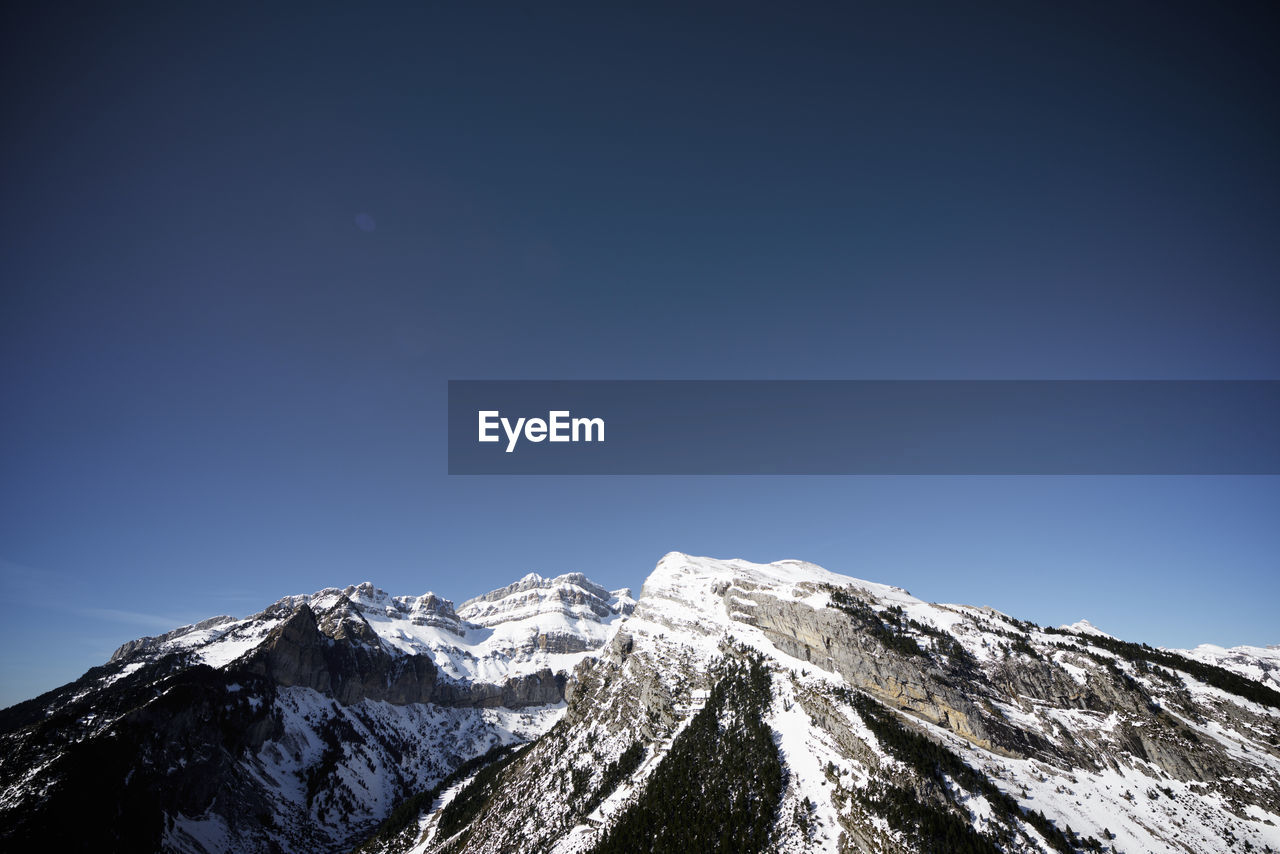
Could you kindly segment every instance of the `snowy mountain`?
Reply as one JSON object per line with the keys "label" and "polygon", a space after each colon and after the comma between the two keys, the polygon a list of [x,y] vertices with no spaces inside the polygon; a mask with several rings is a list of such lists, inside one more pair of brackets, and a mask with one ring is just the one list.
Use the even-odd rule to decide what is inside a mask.
{"label": "snowy mountain", "polygon": [[394,597],[366,584],[288,597],[247,618],[217,617],[156,637],[125,643],[109,661],[71,684],[0,712],[0,848],[16,850],[348,851],[401,801],[490,749],[539,737],[563,715],[565,683],[577,662],[604,644],[633,605],[629,590],[607,591],[577,573],[546,580],[536,574],[456,608],[435,594]]}
{"label": "snowy mountain", "polygon": [[1119,641],[1090,627],[1046,630],[986,608],[925,603],[899,588],[857,580],[794,560],[765,565],[669,554],[648,578],[633,614],[604,651],[579,665],[564,720],[531,746],[429,800],[413,818],[385,828],[367,850],[429,852],[553,851],[1051,851],[1206,852],[1280,849],[1280,695],[1250,676],[1177,654]]}
{"label": "snowy mountain", "polygon": [[846,577],[800,561],[758,564],[669,554],[660,561],[636,599],[573,574],[547,579],[532,575],[455,607],[437,596],[392,597],[368,585],[287,598],[242,621],[224,617],[123,646],[110,662],[63,688],[0,713],[0,843],[6,850],[327,851],[405,852],[824,851],[939,851],[1280,851],[1280,706],[1274,649],[1201,647],[1184,652],[1124,642],[1087,624],[1045,629],[987,608],[925,603],[899,588]]}
{"label": "snowy mountain", "polygon": [[1170,651],[1195,660],[1224,668],[1265,684],[1274,689],[1280,690],[1280,644],[1266,647],[1244,646],[1225,648],[1211,644],[1202,644],[1191,650],[1172,650]]}

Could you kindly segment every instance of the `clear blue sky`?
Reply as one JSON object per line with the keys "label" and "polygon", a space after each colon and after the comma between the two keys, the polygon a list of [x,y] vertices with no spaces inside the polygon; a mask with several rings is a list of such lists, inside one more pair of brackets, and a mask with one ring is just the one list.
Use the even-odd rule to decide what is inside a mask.
{"label": "clear blue sky", "polygon": [[247,614],[286,594],[369,580],[396,594],[433,590],[458,600],[533,572],[583,571],[607,586],[637,586],[666,550],[762,560],[802,558],[936,600],[987,604],[1045,624],[1087,618],[1124,637],[1166,645],[1280,643],[1280,483],[1275,477],[1031,478],[449,478],[445,473],[445,382],[451,378],[1280,378],[1280,129],[1274,5],[1093,3],[1058,6],[925,4],[647,5],[642,9],[407,4],[290,14],[280,6],[159,4],[150,9],[40,4],[5,13],[0,277],[0,705],[70,680],[124,641],[216,613]]}

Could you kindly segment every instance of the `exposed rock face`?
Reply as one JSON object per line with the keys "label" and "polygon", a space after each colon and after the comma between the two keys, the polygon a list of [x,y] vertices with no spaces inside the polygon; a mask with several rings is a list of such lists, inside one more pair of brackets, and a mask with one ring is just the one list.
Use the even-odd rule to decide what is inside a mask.
{"label": "exposed rock face", "polygon": [[511,678],[500,685],[481,683],[460,684],[446,683],[438,684],[432,696],[432,701],[445,706],[471,706],[485,708],[498,708],[519,709],[529,706],[539,706],[558,703],[564,699],[567,675],[563,673],[555,674],[547,668],[537,672]]}
{"label": "exposed rock face", "polygon": [[556,654],[568,654],[584,652],[593,647],[587,640],[576,634],[561,632],[542,632],[533,636],[533,645],[538,651]]}
{"label": "exposed rock face", "polygon": [[237,668],[264,676],[277,685],[284,687],[302,686],[332,697],[345,706],[365,700],[387,701],[398,705],[431,702],[436,694],[437,668],[427,655],[393,655],[383,648],[374,632],[357,612],[340,603],[318,622],[310,607],[304,604],[289,618],[273,630],[267,641],[237,663]]}
{"label": "exposed rock face", "polygon": [[763,591],[729,587],[723,595],[727,608],[745,600],[754,604],[737,618],[760,629],[781,651],[841,675],[849,683],[894,706],[951,729],[971,741],[988,749],[997,748],[980,710],[966,691],[972,684],[956,685],[938,663],[930,659],[914,661],[892,653],[839,610],[827,608],[819,609],[789,600],[784,601]]}
{"label": "exposed rock face", "polygon": [[450,601],[439,597],[431,592],[417,599],[410,611],[410,618],[415,625],[440,627],[460,636],[463,632],[461,622]]}

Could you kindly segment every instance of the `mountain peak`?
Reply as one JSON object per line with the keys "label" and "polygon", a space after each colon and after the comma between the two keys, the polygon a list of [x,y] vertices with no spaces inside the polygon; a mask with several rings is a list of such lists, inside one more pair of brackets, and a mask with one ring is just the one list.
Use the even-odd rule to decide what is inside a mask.
{"label": "mountain peak", "polygon": [[1072,624],[1060,626],[1060,628],[1079,633],[1093,635],[1110,638],[1113,638],[1113,636],[1095,626],[1087,619],[1082,619]]}
{"label": "mountain peak", "polygon": [[[571,597],[576,595],[570,591],[576,590],[582,598],[594,598],[606,603],[610,597],[609,591],[601,585],[595,583],[579,572],[571,572],[548,579],[536,573],[528,573],[520,580],[464,601],[458,611],[469,619],[474,619],[491,611],[485,604],[499,602],[529,591],[558,591]],[[528,599],[541,597],[535,596]]]}
{"label": "mountain peak", "polygon": [[905,602],[919,602],[903,588],[869,581],[834,573],[816,564],[796,559],[787,559],[766,563],[757,563],[742,559],[722,559],[671,552],[664,555],[646,581],[641,593],[642,600],[651,594],[662,595],[663,589],[669,593],[693,584],[700,586],[710,579],[713,588],[739,578],[750,583],[795,590],[802,585],[813,587],[824,585],[844,586],[851,584],[863,588],[873,595]]}

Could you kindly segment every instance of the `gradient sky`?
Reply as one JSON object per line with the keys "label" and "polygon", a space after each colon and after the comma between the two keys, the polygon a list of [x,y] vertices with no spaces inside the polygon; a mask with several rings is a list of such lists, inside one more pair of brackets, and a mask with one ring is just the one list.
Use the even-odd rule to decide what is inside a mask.
{"label": "gradient sky", "polygon": [[335,5],[294,15],[281,4],[32,5],[3,13],[4,134],[0,136],[0,705],[70,680],[125,641],[218,613],[247,615],[283,595],[369,580],[393,593],[436,592],[460,600],[526,574],[580,570],[608,586],[638,585],[667,550],[764,561],[799,557],[936,600],[985,604],[1046,624],[1086,618],[1123,637],[1171,646],[1280,642],[1280,479],[1273,477],[451,478],[445,474],[445,382],[451,378],[1280,379],[1280,72],[1275,4],[1088,3],[1061,5],[1013,3],[814,4],[644,5],[643,9],[489,4]]}

